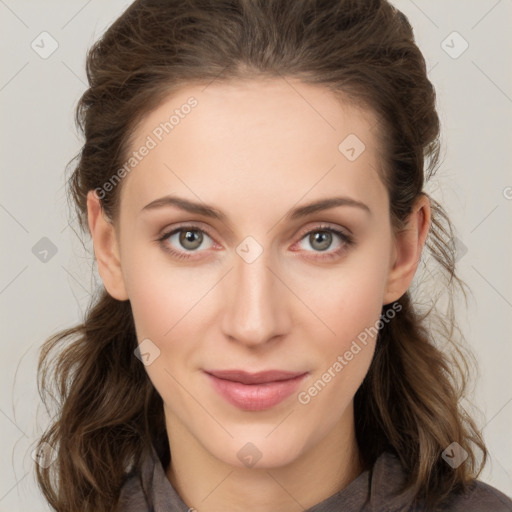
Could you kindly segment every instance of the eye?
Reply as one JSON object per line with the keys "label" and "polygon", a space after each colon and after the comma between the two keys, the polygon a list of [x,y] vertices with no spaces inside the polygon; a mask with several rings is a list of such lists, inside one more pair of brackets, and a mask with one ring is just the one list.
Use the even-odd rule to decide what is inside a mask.
{"label": "eye", "polygon": [[[349,235],[337,229],[327,226],[319,226],[312,230],[308,231],[300,240],[299,245],[305,241],[309,246],[313,248],[313,251],[305,251],[310,252],[320,253],[320,259],[328,259],[337,257],[354,243],[353,238]],[[329,251],[329,246],[330,248],[337,237],[340,241],[334,250]]]}
{"label": "eye", "polygon": [[[181,259],[186,259],[193,258],[195,253],[203,252],[199,250],[205,240],[208,239],[212,242],[202,249],[211,248],[214,244],[212,239],[206,231],[195,225],[185,225],[174,229],[165,233],[157,240],[165,251],[169,252],[172,256]],[[304,250],[307,252],[313,252],[318,254],[317,259],[332,259],[338,257],[351,246],[354,242],[351,236],[337,229],[327,226],[322,225],[305,233],[298,242],[299,246],[305,240],[313,249],[313,251]],[[328,251],[336,237],[340,241],[338,245],[334,250]]]}
{"label": "eye", "polygon": [[[182,226],[164,234],[158,240],[166,251],[181,259],[186,259],[190,257],[187,252],[192,253],[197,252],[207,237],[211,241],[211,237],[203,230],[193,225],[191,226]],[[211,248],[212,244],[204,248],[206,249]]]}

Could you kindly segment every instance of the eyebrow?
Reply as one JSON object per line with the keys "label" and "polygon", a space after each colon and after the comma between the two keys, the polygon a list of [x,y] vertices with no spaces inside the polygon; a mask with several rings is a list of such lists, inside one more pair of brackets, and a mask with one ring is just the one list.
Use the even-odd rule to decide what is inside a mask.
{"label": "eyebrow", "polygon": [[[174,206],[187,212],[197,214],[227,222],[227,216],[219,210],[203,203],[199,203],[175,196],[167,195],[151,202],[142,208],[141,212],[158,209],[164,207]],[[292,221],[312,214],[321,211],[339,206],[349,206],[359,208],[371,215],[371,210],[367,205],[350,197],[343,196],[339,197],[325,198],[293,209],[285,216]]]}

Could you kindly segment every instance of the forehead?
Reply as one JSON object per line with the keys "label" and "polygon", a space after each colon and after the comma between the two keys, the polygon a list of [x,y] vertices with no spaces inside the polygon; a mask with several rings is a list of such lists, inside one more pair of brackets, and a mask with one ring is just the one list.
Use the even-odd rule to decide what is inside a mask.
{"label": "forehead", "polygon": [[[233,195],[243,196],[247,207],[261,206],[261,200],[296,203],[306,194],[310,200],[336,189],[357,199],[378,200],[383,190],[378,174],[380,158],[373,113],[342,100],[326,88],[288,79],[250,80],[213,83],[206,85],[191,85],[176,91],[144,118],[135,131],[129,153],[139,153],[123,184],[122,201],[140,209],[148,202],[168,193],[182,192],[188,197],[218,204],[234,200]],[[256,196],[253,204],[249,199]]]}

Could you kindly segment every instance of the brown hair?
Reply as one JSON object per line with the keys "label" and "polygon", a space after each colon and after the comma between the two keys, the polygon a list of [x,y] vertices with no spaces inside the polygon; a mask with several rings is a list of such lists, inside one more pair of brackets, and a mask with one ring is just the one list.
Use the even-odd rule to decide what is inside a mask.
{"label": "brown hair", "polygon": [[[86,139],[68,183],[83,229],[87,224],[86,193],[104,185],[123,164],[130,145],[130,137],[144,116],[159,105],[175,88],[195,83],[263,77],[292,77],[327,88],[371,109],[378,116],[385,154],[383,178],[389,193],[392,224],[396,232],[406,220],[412,206],[439,165],[439,121],[435,106],[435,91],[427,76],[425,61],[414,40],[413,31],[405,15],[384,0],[137,0],[115,21],[87,55],[88,88],[79,101],[75,117]],[[439,314],[434,307],[423,309],[406,292],[398,301],[403,310],[381,328],[371,367],[355,396],[355,416],[358,445],[366,468],[386,449],[398,455],[407,476],[406,488],[433,510],[452,493],[465,490],[470,480],[479,476],[488,455],[481,434],[459,402],[465,395],[471,352],[463,353],[462,336],[455,342],[457,328],[452,308],[456,286],[463,290],[463,284],[456,275],[452,226],[442,207],[431,197],[432,219],[426,249],[441,271],[448,294],[446,310]],[[48,443],[57,450],[57,460],[46,469],[36,465],[39,483],[50,505],[61,512],[114,510],[126,472],[140,466],[142,458],[153,446],[165,467],[169,461],[169,447],[164,423],[163,402],[134,353],[137,343],[130,303],[115,300],[103,288],[88,309],[83,323],[52,336],[43,346],[39,365],[40,391],[48,408],[53,398],[58,411],[38,445]],[[455,440],[470,454],[465,463],[453,469],[440,457],[443,450]],[[116,219],[121,184],[101,198],[102,207],[110,219]],[[479,467],[474,448],[482,450],[483,461]],[[452,351],[440,350],[443,343]]]}

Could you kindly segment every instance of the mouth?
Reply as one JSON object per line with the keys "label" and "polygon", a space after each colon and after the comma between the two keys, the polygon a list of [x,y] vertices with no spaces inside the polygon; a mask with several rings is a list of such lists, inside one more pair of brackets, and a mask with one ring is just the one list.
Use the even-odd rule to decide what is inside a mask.
{"label": "mouth", "polygon": [[296,391],[308,372],[291,372],[279,370],[272,370],[255,373],[251,373],[240,370],[213,370],[204,372],[214,389],[229,403],[240,409],[250,411],[259,411],[272,408],[283,401]]}

